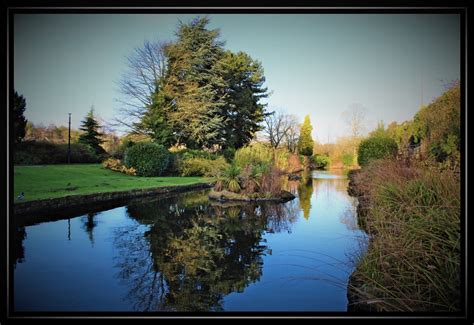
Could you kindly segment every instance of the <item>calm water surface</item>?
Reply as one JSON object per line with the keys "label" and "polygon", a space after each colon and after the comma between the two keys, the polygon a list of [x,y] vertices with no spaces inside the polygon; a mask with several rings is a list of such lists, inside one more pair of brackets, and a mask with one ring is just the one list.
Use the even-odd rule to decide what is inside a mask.
{"label": "calm water surface", "polygon": [[220,204],[207,201],[207,191],[198,191],[160,200],[150,199],[132,202],[125,206],[61,220],[16,228],[14,250],[14,291],[13,302],[15,311],[347,311],[347,280],[354,268],[354,261],[364,250],[367,237],[357,226],[356,203],[347,193],[348,180],[344,176],[325,172],[312,172],[309,178],[298,182],[288,182],[288,189],[298,196],[295,200],[282,204]]}

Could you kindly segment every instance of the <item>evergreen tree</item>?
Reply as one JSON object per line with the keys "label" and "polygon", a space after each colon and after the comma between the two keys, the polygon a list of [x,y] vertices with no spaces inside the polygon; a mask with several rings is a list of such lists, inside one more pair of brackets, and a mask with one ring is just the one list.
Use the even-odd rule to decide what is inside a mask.
{"label": "evergreen tree", "polygon": [[166,59],[166,71],[156,84],[155,93],[152,97],[152,104],[148,106],[139,123],[134,125],[165,146],[169,146],[176,143],[184,144],[189,148],[199,148],[219,145],[223,148],[239,148],[248,143],[261,128],[261,123],[265,115],[264,105],[259,103],[260,99],[268,96],[267,91],[263,86],[265,80],[261,63],[242,52],[235,54],[224,49],[224,42],[219,39],[219,30],[209,30],[205,27],[209,24],[209,18],[197,18],[187,24],[180,24],[176,33],[177,41],[164,47]]}
{"label": "evergreen tree", "polygon": [[224,119],[220,113],[221,109],[225,104],[224,98],[219,95],[219,89],[225,86],[222,76],[212,68],[222,56],[224,52],[223,48],[224,42],[219,40],[219,30],[206,30],[206,26],[209,22],[209,18],[197,18],[189,24],[181,24],[177,32],[178,41],[168,46],[165,51],[168,59],[167,71],[163,88],[165,101],[161,107],[165,110],[177,141],[183,143],[192,148],[198,148],[204,146],[209,147],[223,142]]}
{"label": "evergreen tree", "polygon": [[86,116],[85,120],[83,120],[80,128],[79,129],[84,132],[79,137],[79,142],[90,146],[94,150],[97,155],[105,154],[105,150],[99,145],[104,142],[101,139],[102,134],[97,130],[101,127],[97,121],[94,116],[94,110],[93,106]]}
{"label": "evergreen tree", "polygon": [[300,136],[298,143],[298,151],[301,155],[310,156],[313,154],[313,150],[314,142],[311,135],[312,129],[312,128],[309,115],[306,115],[304,121],[304,122],[301,127]]}
{"label": "evergreen tree", "polygon": [[23,139],[25,137],[27,120],[24,115],[24,111],[26,110],[26,99],[21,95],[19,95],[15,90],[14,95],[13,111],[14,127],[14,137],[13,135],[14,143],[16,144],[20,143]]}
{"label": "evergreen tree", "polygon": [[227,99],[222,113],[225,123],[225,147],[240,148],[247,144],[254,136],[256,132],[262,129],[261,123],[265,117],[264,105],[259,103],[260,99],[268,96],[267,89],[262,86],[265,80],[261,63],[253,59],[247,54],[243,52],[239,52],[235,54],[230,51],[226,51],[224,55],[217,65],[215,70],[218,70],[222,75],[226,84],[223,97]]}
{"label": "evergreen tree", "polygon": [[147,107],[147,110],[139,123],[135,125],[138,129],[142,130],[156,142],[166,147],[169,147],[175,143],[176,139],[174,135],[173,130],[168,118],[168,112],[166,108],[166,99],[164,91],[158,91],[152,97],[153,103]]}

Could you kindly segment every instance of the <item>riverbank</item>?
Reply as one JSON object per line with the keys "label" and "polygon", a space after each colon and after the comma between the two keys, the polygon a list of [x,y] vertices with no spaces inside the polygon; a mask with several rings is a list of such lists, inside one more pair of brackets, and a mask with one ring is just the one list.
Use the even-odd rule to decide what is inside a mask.
{"label": "riverbank", "polygon": [[21,217],[28,216],[35,219],[34,214],[49,213],[66,209],[70,210],[78,207],[85,208],[97,205],[102,205],[117,202],[119,205],[129,199],[136,198],[154,196],[162,196],[171,193],[179,193],[188,191],[204,189],[212,187],[213,183],[200,183],[196,184],[175,186],[165,186],[156,188],[138,189],[123,191],[96,193],[85,195],[74,195],[63,197],[31,201],[14,205],[14,213],[15,217]]}
{"label": "riverbank", "polygon": [[[99,164],[73,164],[71,165],[16,166],[14,167],[13,180],[14,184],[13,188],[14,202],[22,204],[31,201],[60,198],[78,195],[84,195],[113,192],[118,192],[142,189],[151,189],[160,187],[190,185],[210,182],[210,179],[202,177],[141,177],[128,175],[106,169]],[[20,200],[18,196],[24,192],[24,197]]]}
{"label": "riverbank", "polygon": [[460,180],[450,171],[405,166],[395,161],[385,160],[360,170],[349,173],[349,194],[358,198],[358,225],[371,237],[367,252],[359,261],[356,269],[351,276],[348,285],[349,311],[408,312],[418,311],[425,312],[440,311],[455,312],[460,311]]}

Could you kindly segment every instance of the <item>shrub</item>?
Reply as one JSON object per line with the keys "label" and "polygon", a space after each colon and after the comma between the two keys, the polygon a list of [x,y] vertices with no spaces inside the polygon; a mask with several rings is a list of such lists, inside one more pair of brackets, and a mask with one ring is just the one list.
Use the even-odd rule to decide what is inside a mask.
{"label": "shrub", "polygon": [[111,158],[109,158],[104,161],[103,161],[102,165],[106,168],[111,170],[116,171],[127,174],[128,175],[136,175],[136,171],[133,167],[129,168],[128,168],[122,164],[120,160]]}
{"label": "shrub", "polygon": [[235,153],[234,159],[234,163],[241,168],[245,168],[247,165],[258,166],[256,165],[268,167],[271,163],[272,159],[272,154],[271,149],[267,147],[262,144],[256,143],[257,144],[252,144],[239,149]]}
{"label": "shrub", "polygon": [[224,182],[225,186],[228,190],[232,192],[237,193],[241,190],[241,187],[239,181],[239,176],[241,169],[237,166],[232,164],[229,168],[224,171]]}
{"label": "shrub", "polygon": [[[14,164],[21,165],[52,164],[64,164],[68,162],[67,160],[68,144],[55,144],[47,142],[25,141],[17,146],[14,150]],[[96,155],[94,150],[90,146],[77,143],[71,144],[70,163],[96,163],[100,161],[100,158]]]}
{"label": "shrub", "polygon": [[179,164],[179,172],[181,176],[201,176],[212,177],[219,176],[225,170],[230,166],[222,156],[214,160],[202,158],[185,158],[183,157]]}
{"label": "shrub", "polygon": [[235,155],[236,149],[231,147],[229,147],[224,150],[223,151],[222,153],[225,159],[229,162],[233,161]]}
{"label": "shrub", "polygon": [[182,157],[181,153],[177,152],[170,152],[168,165],[164,172],[163,171],[163,175],[174,176],[179,176],[180,174],[181,167],[182,163]]}
{"label": "shrub", "polygon": [[220,155],[203,150],[188,149],[181,151],[181,152],[183,159],[196,158],[201,158],[210,160],[214,160],[218,158],[219,156]]}
{"label": "shrub", "polygon": [[121,145],[120,145],[116,151],[112,153],[112,157],[117,159],[121,160],[124,158],[124,154],[127,149],[131,147],[135,144],[135,142],[129,139],[125,139]]}
{"label": "shrub", "polygon": [[151,142],[139,142],[126,149],[125,153],[124,162],[125,166],[129,168],[132,167],[135,169],[138,176],[160,176],[167,167],[168,165],[170,154],[166,148],[159,144]]}
{"label": "shrub", "polygon": [[297,154],[289,154],[287,172],[291,173],[295,173],[303,170],[303,168],[304,158],[302,163],[301,161],[300,158]]}
{"label": "shrub", "polygon": [[261,192],[267,195],[277,195],[281,193],[283,184],[282,179],[282,171],[278,167],[273,165],[269,169],[269,170],[262,175],[261,180]]}
{"label": "shrub", "polygon": [[251,194],[259,192],[261,179],[264,171],[260,168],[249,165],[239,174],[239,182],[242,188],[242,192],[246,194]]}
{"label": "shrub", "polygon": [[329,167],[330,163],[330,159],[328,156],[324,155],[315,155],[311,157],[312,162],[317,169],[326,169]]}
{"label": "shrub", "polygon": [[244,147],[237,150],[234,157],[234,161],[237,166],[243,169],[248,165],[257,166],[268,169],[272,164],[273,160],[273,156],[275,153],[275,162],[278,168],[285,170],[288,168],[288,162],[289,154],[287,150],[283,149],[277,149],[274,153],[273,149],[260,143],[255,143]]}
{"label": "shrub", "polygon": [[393,139],[386,137],[371,137],[360,142],[358,150],[358,161],[361,166],[367,166],[371,161],[395,156],[397,152],[398,148],[396,143]]}
{"label": "shrub", "polygon": [[349,167],[353,165],[354,161],[354,156],[352,154],[348,153],[344,153],[341,157],[341,161],[342,161],[345,167]]}

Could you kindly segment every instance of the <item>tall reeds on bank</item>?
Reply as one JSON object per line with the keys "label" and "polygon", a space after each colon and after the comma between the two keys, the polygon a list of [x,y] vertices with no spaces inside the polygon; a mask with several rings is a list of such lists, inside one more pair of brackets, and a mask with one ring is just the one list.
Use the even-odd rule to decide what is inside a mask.
{"label": "tall reeds on bank", "polygon": [[371,237],[368,252],[360,261],[352,277],[349,290],[359,298],[352,302],[364,304],[368,309],[380,311],[460,311],[460,265],[461,261],[460,242],[460,227],[461,203],[459,179],[453,171],[422,168],[415,166],[408,166],[398,161],[384,160],[373,163],[353,176],[353,193],[360,197],[359,222]]}

